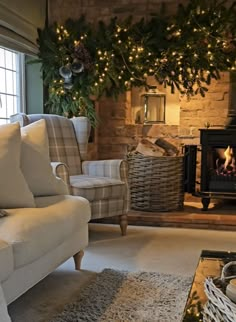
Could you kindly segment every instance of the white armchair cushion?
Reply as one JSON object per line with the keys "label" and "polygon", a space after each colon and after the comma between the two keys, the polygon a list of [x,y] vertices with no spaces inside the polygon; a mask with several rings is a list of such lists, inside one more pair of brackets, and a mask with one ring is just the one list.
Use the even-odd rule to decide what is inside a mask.
{"label": "white armchair cushion", "polygon": [[52,167],[50,163],[49,152],[48,138],[47,134],[46,123],[44,119],[38,121],[21,128],[22,141],[21,158],[21,168],[25,178],[34,196],[45,196],[65,194],[69,194],[67,186],[62,180],[56,177],[53,173]]}
{"label": "white armchair cushion", "polygon": [[20,127],[18,123],[0,125],[0,193],[0,208],[14,208],[31,207],[35,207],[34,199],[20,168],[21,139],[20,131]]}

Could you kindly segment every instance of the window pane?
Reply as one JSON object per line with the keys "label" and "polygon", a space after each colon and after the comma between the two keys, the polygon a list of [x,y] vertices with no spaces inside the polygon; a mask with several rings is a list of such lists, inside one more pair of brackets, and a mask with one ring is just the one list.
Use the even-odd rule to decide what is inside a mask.
{"label": "window pane", "polygon": [[2,125],[10,122],[8,121],[10,120],[1,119],[0,120],[0,125]]}
{"label": "window pane", "polygon": [[16,71],[17,61],[17,54],[15,53],[13,53],[12,65],[12,69]]}
{"label": "window pane", "polygon": [[6,59],[6,68],[11,69],[12,71],[13,67],[13,53],[11,51],[7,51],[6,49],[5,53],[6,57],[5,55]]}
{"label": "window pane", "polygon": [[5,118],[6,116],[6,95],[2,94],[1,93],[0,99],[1,99],[0,103],[1,101],[0,108],[0,118]]}
{"label": "window pane", "polygon": [[17,75],[20,75],[15,72],[13,72],[13,94],[16,95],[17,95],[17,87],[16,83],[17,79]]}
{"label": "window pane", "polygon": [[6,92],[9,94],[14,94],[13,85],[13,72],[12,72],[8,70],[6,70]]}
{"label": "window pane", "polygon": [[1,92],[5,93],[6,89],[5,82],[5,69],[0,68],[0,92],[3,93]]}
{"label": "window pane", "polygon": [[14,114],[14,98],[13,96],[9,96],[8,94],[7,99],[7,105],[6,116],[9,118],[10,115]]}
{"label": "window pane", "polygon": [[4,53],[4,49],[2,48],[0,48],[0,67],[4,67],[5,65],[5,58],[3,57],[5,57]]}
{"label": "window pane", "polygon": [[14,97],[14,109],[13,113],[8,116],[10,116],[17,113],[17,112],[21,110],[18,108],[19,101],[19,97],[15,96]]}
{"label": "window pane", "polygon": [[21,56],[19,53],[10,51],[5,48],[0,48],[0,124],[9,122],[8,118],[12,115],[20,111],[22,85],[21,84]]}

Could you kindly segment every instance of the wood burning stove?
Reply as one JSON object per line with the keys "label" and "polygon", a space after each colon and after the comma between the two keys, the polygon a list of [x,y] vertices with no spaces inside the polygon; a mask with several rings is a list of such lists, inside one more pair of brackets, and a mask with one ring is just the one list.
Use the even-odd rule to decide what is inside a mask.
{"label": "wood burning stove", "polygon": [[236,199],[236,129],[201,129],[200,132],[201,167],[200,180],[200,189],[196,189],[196,156],[197,146],[185,146],[185,191],[190,192],[194,195],[201,197],[203,206],[202,210],[207,210],[210,202],[210,198],[232,199]]}
{"label": "wood burning stove", "polygon": [[[211,198],[230,199],[236,199],[236,118],[236,73],[231,71],[230,76],[229,107],[228,116],[228,123],[225,129],[200,129],[200,146],[193,145],[185,146],[185,191],[202,198],[203,210],[207,210]],[[200,188],[196,188],[196,170],[197,150],[201,150]]]}

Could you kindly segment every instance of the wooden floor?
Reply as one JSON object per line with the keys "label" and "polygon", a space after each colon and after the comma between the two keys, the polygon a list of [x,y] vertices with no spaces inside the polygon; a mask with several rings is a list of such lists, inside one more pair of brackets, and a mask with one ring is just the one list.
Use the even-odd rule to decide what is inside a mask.
{"label": "wooden floor", "polygon": [[214,200],[210,203],[208,211],[202,211],[201,199],[187,196],[185,199],[184,207],[182,211],[164,212],[146,212],[134,210],[131,210],[128,215],[129,224],[138,225],[158,226],[169,227],[197,228],[202,229],[206,229],[229,230],[236,231],[236,201],[230,201]]}

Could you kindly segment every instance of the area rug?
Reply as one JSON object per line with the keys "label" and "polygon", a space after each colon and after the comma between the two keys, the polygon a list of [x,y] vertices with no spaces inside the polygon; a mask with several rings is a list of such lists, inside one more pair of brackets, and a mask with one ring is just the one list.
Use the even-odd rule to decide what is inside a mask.
{"label": "area rug", "polygon": [[181,320],[188,293],[193,278],[153,272],[129,272],[106,269],[97,275],[96,280],[87,286],[78,296],[77,301],[66,306],[63,312],[54,318],[51,322],[109,322],[169,322],[173,321],[177,322]]}

